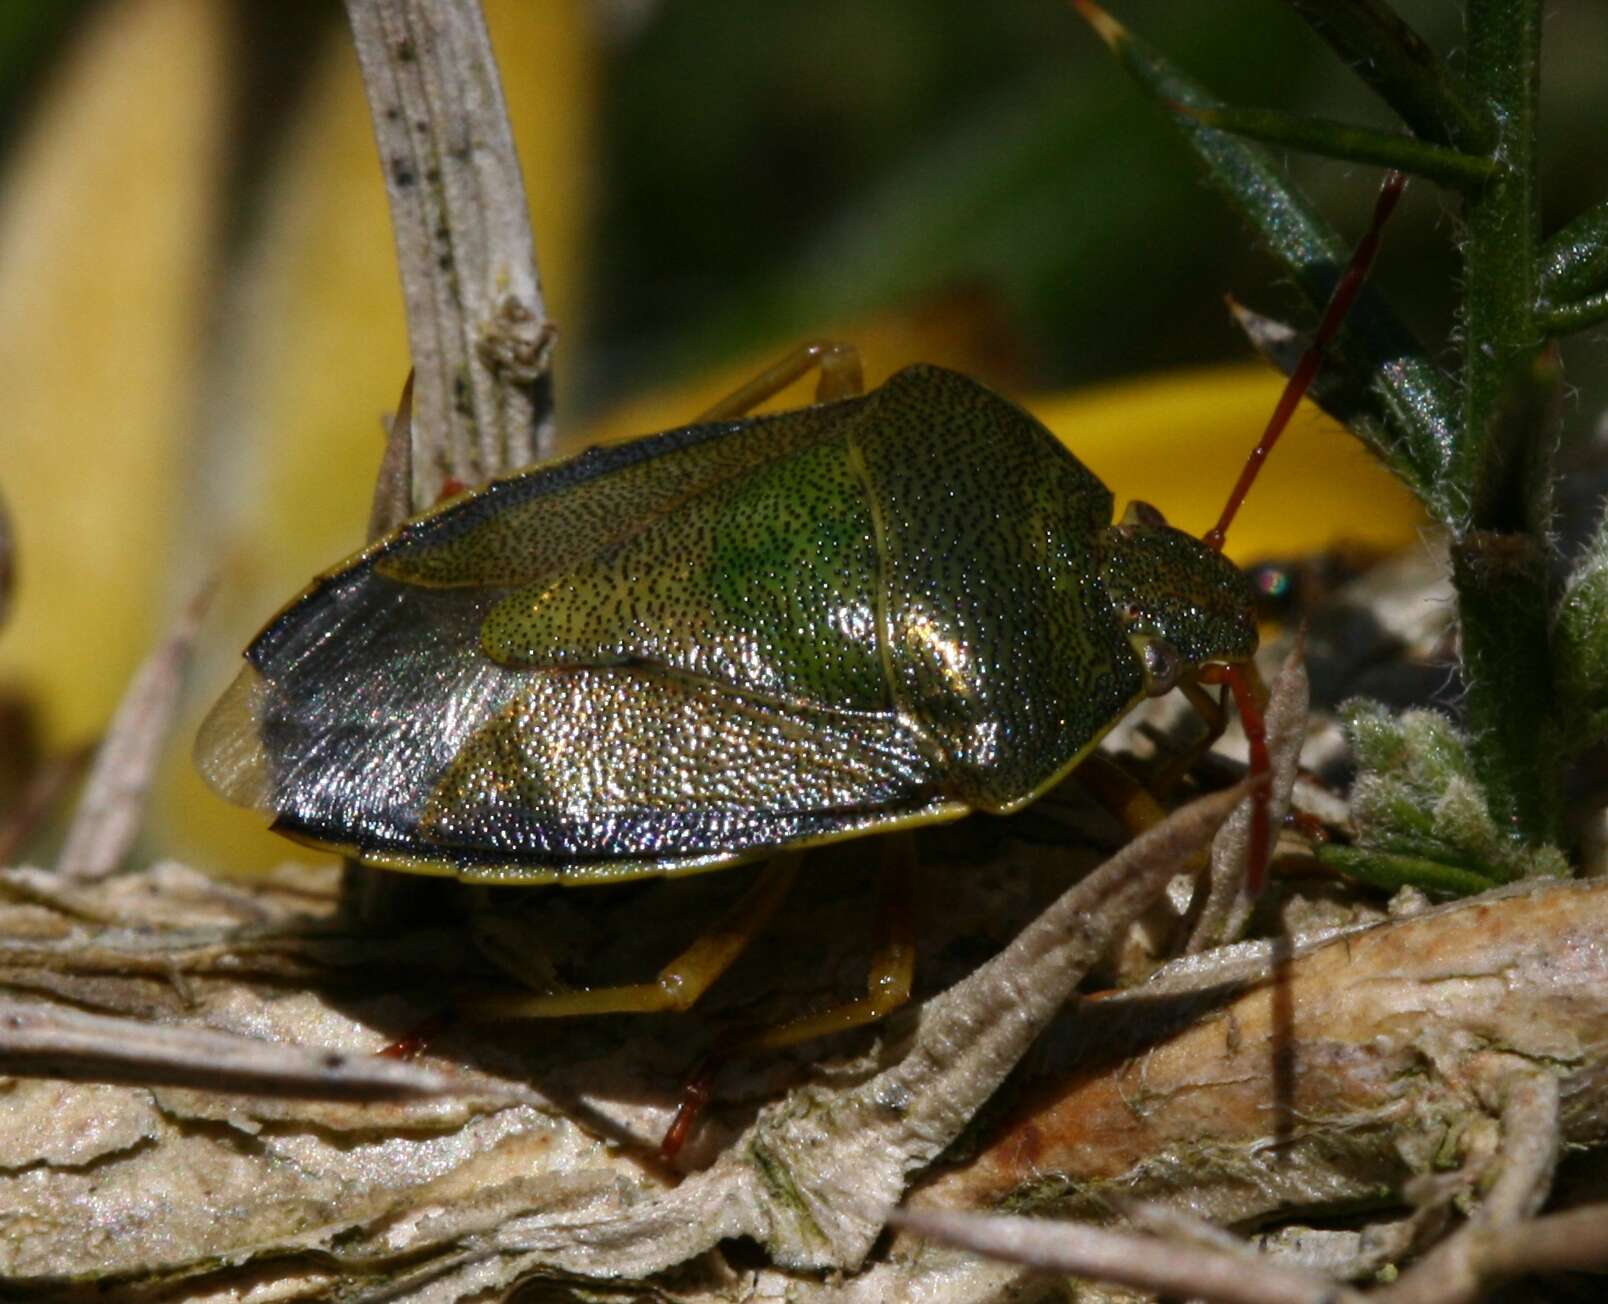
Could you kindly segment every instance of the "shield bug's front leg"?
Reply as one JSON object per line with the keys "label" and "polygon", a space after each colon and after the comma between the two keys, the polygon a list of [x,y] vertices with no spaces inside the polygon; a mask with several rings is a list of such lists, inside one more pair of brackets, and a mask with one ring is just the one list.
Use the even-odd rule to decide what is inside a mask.
{"label": "shield bug's front leg", "polygon": [[[1173,789],[1215,745],[1224,734],[1229,719],[1224,696],[1214,696],[1198,683],[1184,683],[1178,687],[1205,725],[1205,732],[1160,767],[1152,781],[1153,792],[1164,799]],[[1220,694],[1226,694],[1227,689],[1220,689]]]}
{"label": "shield bug's front leg", "polygon": [[824,403],[858,396],[864,392],[863,370],[858,349],[852,345],[836,341],[818,340],[804,343],[775,364],[699,415],[698,423],[728,419],[746,414],[813,370],[820,370],[815,402]]}
{"label": "shield bug's front leg", "polygon": [[653,981],[539,994],[500,994],[477,997],[461,1002],[459,1008],[468,1017],[481,1020],[566,1017],[613,1013],[644,1013],[687,1010],[734,963],[776,911],[793,883],[803,853],[790,852],[777,855],[761,871],[756,881],[716,924],[668,963]]}

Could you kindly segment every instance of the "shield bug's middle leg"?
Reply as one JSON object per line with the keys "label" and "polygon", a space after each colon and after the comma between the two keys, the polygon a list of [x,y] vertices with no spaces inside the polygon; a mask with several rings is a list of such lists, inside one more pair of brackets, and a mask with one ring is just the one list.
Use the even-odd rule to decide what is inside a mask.
{"label": "shield bug's middle leg", "polygon": [[677,1111],[660,1145],[660,1156],[669,1161],[681,1151],[712,1095],[713,1079],[724,1061],[755,1051],[773,1050],[876,1022],[908,1003],[913,986],[916,954],[916,922],[914,917],[916,854],[914,837],[906,833],[884,838],[883,863],[878,881],[876,913],[877,923],[866,983],[866,995],[787,1022],[732,1038],[705,1055],[684,1083]]}
{"label": "shield bug's middle leg", "polygon": [[916,927],[912,904],[915,899],[915,840],[910,834],[892,834],[885,841],[884,861],[877,887],[876,931],[867,978],[865,995],[753,1034],[732,1046],[733,1053],[775,1049],[876,1022],[908,1002],[913,985],[916,950]]}
{"label": "shield bug's middle leg", "polygon": [[493,994],[464,1000],[459,1007],[466,1016],[481,1020],[565,1017],[613,1013],[645,1013],[688,1010],[734,962],[771,918],[792,886],[803,853],[787,852],[773,857],[760,872],[755,882],[719,920],[660,970],[656,978],[648,982],[535,994]]}
{"label": "shield bug's middle leg", "polygon": [[735,418],[748,413],[813,370],[820,370],[815,402],[822,403],[860,396],[864,391],[863,370],[858,348],[838,341],[816,340],[801,345],[776,363],[700,414],[697,419],[698,423]]}

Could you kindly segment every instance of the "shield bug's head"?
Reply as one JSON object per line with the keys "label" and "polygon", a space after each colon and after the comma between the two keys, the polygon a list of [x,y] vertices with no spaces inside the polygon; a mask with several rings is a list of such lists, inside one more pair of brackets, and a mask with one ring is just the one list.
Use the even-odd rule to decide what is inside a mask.
{"label": "shield bug's head", "polygon": [[1147,693],[1156,697],[1197,676],[1208,664],[1233,664],[1247,661],[1257,648],[1257,634],[1248,580],[1231,562],[1190,534],[1170,527],[1154,507],[1135,501],[1121,522],[1106,530],[1101,550],[1101,577],[1120,624],[1143,667]]}

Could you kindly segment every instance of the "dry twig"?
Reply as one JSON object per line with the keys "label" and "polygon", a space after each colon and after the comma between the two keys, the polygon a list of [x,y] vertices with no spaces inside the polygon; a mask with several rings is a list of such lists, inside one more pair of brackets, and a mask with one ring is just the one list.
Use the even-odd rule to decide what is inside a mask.
{"label": "dry twig", "polygon": [[[1503,1094],[1498,1150],[1487,1163],[1495,1170],[1495,1180],[1472,1218],[1412,1267],[1397,1284],[1378,1293],[1378,1298],[1391,1304],[1469,1304],[1500,1275],[1488,1260],[1487,1247],[1493,1232],[1512,1231],[1532,1219],[1547,1196],[1560,1147],[1559,1084],[1554,1073],[1516,1062],[1498,1088]],[[1604,1247],[1602,1261],[1608,1261],[1608,1247]]]}
{"label": "dry twig", "polygon": [[1132,1233],[1017,1216],[989,1216],[952,1211],[922,1210],[899,1213],[892,1221],[909,1232],[1043,1272],[1051,1272],[1187,1298],[1200,1298],[1223,1304],[1358,1304],[1362,1297],[1319,1274],[1258,1261],[1254,1256]]}
{"label": "dry twig", "polygon": [[138,835],[149,789],[179,705],[185,674],[213,587],[209,580],[181,611],[169,631],[132,678],[97,753],[55,869],[67,879],[88,880],[104,877],[121,868]]}
{"label": "dry twig", "polygon": [[1414,1266],[1396,1284],[1365,1293],[1320,1274],[1275,1263],[1240,1248],[1033,1218],[926,1209],[899,1212],[891,1221],[908,1232],[1031,1269],[1226,1304],[1402,1304],[1466,1304],[1502,1280],[1536,1271],[1608,1267],[1608,1206],[1594,1206],[1544,1218],[1533,1216],[1547,1194],[1559,1139],[1558,1082],[1550,1073],[1515,1070],[1502,1119],[1505,1145],[1494,1160],[1499,1175],[1471,1220]]}
{"label": "dry twig", "polygon": [[499,80],[478,0],[346,0],[389,195],[406,306],[414,374],[412,482],[414,511],[435,503],[448,479],[472,486],[551,455],[552,409],[549,367],[553,328],[546,317],[520,171]]}
{"label": "dry twig", "polygon": [[469,1084],[449,1074],[390,1059],[257,1040],[198,1027],[158,1024],[0,998],[0,1073],[73,1081],[197,1087],[208,1091],[264,1094],[291,1099],[371,1101],[468,1094],[529,1100],[530,1093],[481,1083]]}

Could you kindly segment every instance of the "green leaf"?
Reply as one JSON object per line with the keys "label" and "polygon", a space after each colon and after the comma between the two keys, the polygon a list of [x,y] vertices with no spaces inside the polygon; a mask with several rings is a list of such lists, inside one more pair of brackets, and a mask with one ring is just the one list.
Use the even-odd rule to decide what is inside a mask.
{"label": "green leaf", "polygon": [[1436,894],[1482,890],[1491,885],[1530,876],[1563,876],[1569,868],[1561,851],[1546,844],[1531,847],[1515,844],[1492,815],[1486,794],[1479,783],[1468,743],[1445,716],[1424,709],[1395,716],[1378,703],[1357,699],[1340,707],[1360,771],[1352,791],[1352,813],[1359,832],[1352,848],[1324,848],[1319,858],[1382,887],[1410,883]]}
{"label": "green leaf", "polygon": [[[1367,385],[1367,378],[1348,369],[1320,366],[1306,396],[1337,422],[1361,439],[1389,464],[1390,437],[1383,427],[1379,405]],[[1228,304],[1237,324],[1257,351],[1287,377],[1294,372],[1313,337],[1281,321],[1261,314],[1231,299]]]}
{"label": "green leaf", "polygon": [[1430,144],[1406,135],[1379,132],[1372,129],[1323,118],[1290,114],[1271,109],[1230,107],[1219,109],[1192,108],[1180,106],[1180,110],[1206,127],[1339,160],[1390,167],[1462,191],[1476,190],[1493,176],[1497,166],[1488,158]]}
{"label": "green leaf", "polygon": [[1320,863],[1361,882],[1392,892],[1406,886],[1416,887],[1433,897],[1446,898],[1476,894],[1498,885],[1500,881],[1477,872],[1424,857],[1404,855],[1359,847],[1329,844],[1318,847],[1315,853]]}
{"label": "green leaf", "polygon": [[[1441,472],[1452,456],[1451,419],[1457,404],[1445,377],[1378,295],[1365,286],[1340,334],[1336,363],[1361,375],[1379,410],[1371,432],[1383,442],[1374,448],[1439,518],[1455,520],[1458,505],[1440,493]],[[1247,220],[1269,251],[1286,267],[1309,302],[1321,309],[1348,260],[1349,250],[1326,221],[1315,212],[1281,174],[1272,156],[1260,146],[1208,128],[1176,113],[1172,119],[1213,184]],[[1087,0],[1078,6],[1129,71],[1159,102],[1215,111],[1225,106]]]}
{"label": "green leaf", "polygon": [[1290,5],[1331,45],[1353,71],[1385,100],[1417,136],[1428,142],[1481,154],[1488,153],[1495,145],[1495,125],[1465,80],[1448,71],[1418,34],[1380,0],[1289,0]]}
{"label": "green leaf", "polygon": [[1538,314],[1538,324],[1549,339],[1582,331],[1608,320],[1608,290],[1573,302],[1541,307]]}
{"label": "green leaf", "polygon": [[1539,272],[1541,294],[1545,302],[1554,303],[1577,299],[1608,287],[1608,199],[1577,217],[1552,236],[1542,249]]}

